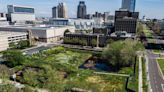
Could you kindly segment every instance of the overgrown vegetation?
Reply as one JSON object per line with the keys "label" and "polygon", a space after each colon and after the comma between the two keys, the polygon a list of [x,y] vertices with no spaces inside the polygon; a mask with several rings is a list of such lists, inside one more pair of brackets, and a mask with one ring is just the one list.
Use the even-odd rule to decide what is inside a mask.
{"label": "overgrown vegetation", "polygon": [[10,49],[24,49],[31,46],[30,45],[30,44],[28,40],[22,40],[17,43],[13,42],[12,41],[9,45]]}
{"label": "overgrown vegetation", "polygon": [[134,65],[135,61],[136,53],[136,51],[140,50],[144,49],[143,48],[142,44],[135,40],[129,39],[128,39],[124,41],[120,41],[114,42],[107,46],[107,47],[103,52],[102,57],[108,61],[106,62],[110,65],[114,66],[116,71],[120,70],[123,67],[129,67],[133,65]]}
{"label": "overgrown vegetation", "polygon": [[[47,89],[51,91],[62,92],[66,91],[67,92],[74,91],[78,89],[81,89],[89,91],[89,90],[95,92],[126,92],[126,90],[125,86],[127,78],[125,77],[118,76],[104,75],[100,75],[94,74],[94,70],[91,70],[79,69],[79,66],[85,62],[83,61],[85,61],[92,56],[92,53],[85,52],[67,49],[63,47],[56,47],[31,56],[24,56],[20,51],[16,50],[9,50],[3,53],[3,57],[6,61],[6,64],[14,69],[16,72],[17,77],[16,78],[17,81],[30,86],[35,87]],[[141,49],[139,48],[143,46],[141,44],[133,40],[128,39],[122,42],[120,41],[111,43],[102,54],[107,61],[107,64],[110,65],[116,66],[116,71],[117,69],[118,73],[124,74],[128,74],[132,75],[133,73],[134,58],[136,57],[135,51]],[[131,83],[138,81],[134,75],[134,79],[130,79]],[[115,59],[118,58],[120,59]]]}

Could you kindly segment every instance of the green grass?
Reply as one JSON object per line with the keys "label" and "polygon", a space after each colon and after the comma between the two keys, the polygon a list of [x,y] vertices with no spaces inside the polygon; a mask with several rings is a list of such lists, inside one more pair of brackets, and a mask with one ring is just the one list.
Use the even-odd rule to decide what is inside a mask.
{"label": "green grass", "polygon": [[136,70],[135,75],[132,75],[129,79],[128,85],[128,89],[132,90],[132,92],[138,92],[138,72],[139,74],[138,69],[139,65],[138,58],[137,58],[135,70]]}
{"label": "green grass", "polygon": [[164,59],[157,59],[158,63],[159,64],[163,74],[164,74]]}
{"label": "green grass", "polygon": [[[82,64],[89,58],[91,57],[93,53],[89,52],[82,51],[80,50],[68,49],[61,47],[56,47],[32,56],[27,56],[28,58],[24,64],[20,66],[15,67],[15,70],[20,71],[18,70],[22,70],[27,66],[31,68],[31,69],[26,68],[24,72],[23,71],[23,76],[18,77],[17,79],[22,83],[26,84],[30,86],[41,88],[44,88],[49,89],[45,87],[44,86],[48,79],[54,80],[60,83],[59,84],[63,84],[65,89],[66,86],[66,89],[70,90],[71,88],[75,87],[88,90],[92,90],[92,92],[127,92],[125,88],[127,77],[116,76],[108,75],[100,75],[92,73],[94,72],[93,70],[83,69],[79,69],[78,67]],[[132,76],[129,82],[128,87],[130,90],[134,90],[136,92],[138,91],[138,64],[137,62],[136,71],[136,76]],[[133,73],[133,68],[131,67],[125,67],[120,70],[119,73],[124,74],[128,74],[132,75]],[[63,78],[62,74],[63,72],[68,74],[67,78]],[[48,81],[49,86],[55,84],[53,83],[55,82]],[[37,68],[38,69],[40,70],[38,72]],[[54,87],[55,86],[51,87],[54,88]],[[53,78],[58,78],[56,79]]]}
{"label": "green grass", "polygon": [[158,50],[153,50],[154,55],[155,54],[159,54],[164,55],[164,51]]}
{"label": "green grass", "polygon": [[147,79],[146,74],[145,61],[143,57],[142,60],[142,70],[143,76],[142,74],[143,80],[143,92],[148,92]]}
{"label": "green grass", "polygon": [[143,31],[146,37],[153,37],[153,33],[146,27],[145,26]]}
{"label": "green grass", "polygon": [[161,53],[161,51],[159,50],[153,50],[153,52],[157,53]]}

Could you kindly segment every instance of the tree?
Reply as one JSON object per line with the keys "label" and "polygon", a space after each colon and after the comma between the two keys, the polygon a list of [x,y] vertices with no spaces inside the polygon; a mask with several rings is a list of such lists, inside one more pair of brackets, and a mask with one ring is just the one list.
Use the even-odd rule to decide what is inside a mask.
{"label": "tree", "polygon": [[108,61],[107,63],[113,65],[116,71],[120,69],[122,67],[126,66],[130,66],[134,64],[135,57],[136,55],[136,51],[140,50],[144,49],[143,48],[142,44],[135,40],[129,39],[124,40],[126,41],[120,41],[114,42],[107,46],[105,50],[103,51],[102,56],[102,57]]}
{"label": "tree", "polygon": [[64,92],[64,81],[63,83],[62,78],[60,78],[59,74],[56,74],[58,73],[50,68],[47,72],[46,75],[48,79],[47,79],[43,85],[44,88],[51,90],[51,92],[55,92],[53,91],[58,92]]}
{"label": "tree", "polygon": [[91,42],[92,46],[96,47],[97,43],[97,40],[96,39],[92,39]]}
{"label": "tree", "polygon": [[159,23],[155,23],[153,27],[153,31],[157,34],[160,34],[160,24]]}
{"label": "tree", "polygon": [[17,44],[19,49],[23,49],[30,46],[30,45],[29,41],[25,40],[22,40],[17,43],[19,44]]}
{"label": "tree", "polygon": [[138,23],[137,28],[137,33],[138,35],[142,35],[144,29],[142,23]]}
{"label": "tree", "polygon": [[113,43],[115,41],[113,39],[109,39],[105,42],[108,44]]}
{"label": "tree", "polygon": [[4,85],[0,85],[0,92],[21,92],[19,91],[18,90],[18,89],[14,87],[14,85],[8,83]]}
{"label": "tree", "polygon": [[13,75],[14,71],[9,68],[8,67],[4,65],[0,65],[0,79],[2,79],[9,78],[12,73]]}
{"label": "tree", "polygon": [[25,61],[26,60],[24,55],[23,55],[21,51],[17,50],[8,50],[4,52],[3,53],[3,59],[6,60],[6,64],[11,67],[15,67],[15,66],[23,64]]}
{"label": "tree", "polygon": [[12,42],[10,44],[9,42],[9,47],[14,49],[17,48],[16,43]]}
{"label": "tree", "polygon": [[121,41],[117,41],[119,42],[112,42],[114,43],[110,44],[110,47],[108,44],[107,49],[106,47],[102,54],[103,57],[105,57],[103,58],[107,60],[107,63],[113,65],[115,68],[116,66],[116,70],[119,70],[121,65],[120,63],[122,62],[121,58],[122,59],[120,54],[121,52],[122,47],[123,49],[123,45]]}
{"label": "tree", "polygon": [[80,40],[79,41],[80,45],[85,46],[89,45],[88,44],[86,39],[82,39]]}

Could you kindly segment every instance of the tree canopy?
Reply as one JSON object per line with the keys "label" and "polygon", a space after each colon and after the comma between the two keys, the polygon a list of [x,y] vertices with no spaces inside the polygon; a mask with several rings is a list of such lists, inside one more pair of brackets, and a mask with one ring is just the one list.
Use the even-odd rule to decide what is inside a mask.
{"label": "tree canopy", "polygon": [[3,53],[3,58],[6,62],[8,66],[13,67],[18,66],[16,65],[21,65],[25,60],[25,56],[23,55],[21,51],[17,50],[8,50],[4,52]]}
{"label": "tree canopy", "polygon": [[115,68],[115,70],[119,70],[121,67],[128,66],[132,66],[130,65],[134,64],[134,60],[136,55],[136,51],[140,50],[144,49],[143,48],[142,44],[135,40],[129,39],[128,39],[124,41],[117,41],[112,43],[106,47],[102,54],[102,57],[107,60],[107,63],[114,66]]}

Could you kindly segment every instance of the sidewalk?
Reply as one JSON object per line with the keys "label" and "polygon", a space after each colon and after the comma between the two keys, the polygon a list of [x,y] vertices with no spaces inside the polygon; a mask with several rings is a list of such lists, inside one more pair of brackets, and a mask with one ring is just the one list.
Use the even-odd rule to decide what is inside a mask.
{"label": "sidewalk", "polygon": [[95,74],[106,75],[118,76],[125,77],[129,77],[131,75],[123,74],[112,73],[100,72],[94,72]]}
{"label": "sidewalk", "polygon": [[138,85],[139,83],[138,87],[138,91],[140,92],[143,92],[143,86],[142,73],[142,58],[143,57],[139,56],[139,76],[138,74],[139,81]]}

